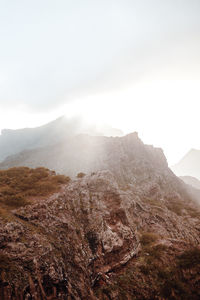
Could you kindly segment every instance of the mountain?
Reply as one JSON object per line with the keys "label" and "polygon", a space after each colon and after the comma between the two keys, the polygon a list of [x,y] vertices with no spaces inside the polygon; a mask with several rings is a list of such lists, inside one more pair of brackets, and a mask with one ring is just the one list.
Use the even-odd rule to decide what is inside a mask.
{"label": "mountain", "polygon": [[108,169],[118,174],[118,177],[128,181],[134,180],[135,174],[131,178],[130,164],[134,165],[134,173],[142,174],[142,177],[147,164],[152,162],[158,166],[156,167],[166,166],[167,162],[161,149],[153,148],[152,146],[144,145],[139,138],[137,133],[133,133],[122,137],[109,137],[99,136],[79,135],[66,139],[63,141],[54,145],[35,149],[33,150],[27,150],[15,155],[8,157],[5,161],[0,164],[0,168],[4,169],[16,166],[20,166],[37,167],[42,166],[70,176],[74,176],[80,172],[88,173],[101,170]]}
{"label": "mountain", "polygon": [[198,189],[200,189],[200,182],[197,178],[190,176],[180,176],[180,180],[181,178],[186,184],[190,185],[195,188]]}
{"label": "mountain", "polygon": [[180,162],[172,167],[173,172],[178,176],[190,176],[195,177],[200,180],[200,150],[192,149],[181,159],[181,161]]}
{"label": "mountain", "polygon": [[71,118],[61,117],[53,121],[40,127],[34,128],[28,128],[15,130],[7,129],[2,130],[0,137],[0,161],[2,161],[8,156],[16,154],[24,150],[31,149],[35,149],[39,147],[49,146],[59,142],[75,135],[82,133],[87,133],[93,135],[98,135],[119,136],[123,134],[120,130],[107,126],[96,127],[91,124],[86,124],[79,118]]}
{"label": "mountain", "polygon": [[[53,164],[59,169],[74,174],[79,171],[93,171],[89,175],[80,174],[74,179],[65,178],[51,179],[51,176],[55,177],[55,173],[42,168],[32,170],[25,167],[0,171],[1,181],[5,186],[1,187],[0,210],[0,294],[2,300],[37,299],[113,300],[128,299],[148,300],[153,299],[191,299],[196,300],[200,298],[200,206],[187,186],[168,167],[167,162],[162,150],[143,144],[135,133],[120,138],[92,137],[85,135],[73,137],[70,143],[59,144],[53,148],[49,147],[38,150],[34,158],[45,159],[45,152],[52,159],[57,154]],[[53,191],[48,189],[46,196],[37,195],[38,187],[43,186],[49,187],[51,182],[61,182],[60,190]],[[22,194],[27,200],[19,205],[14,196],[8,203],[8,187]],[[9,207],[10,203],[15,207]]]}

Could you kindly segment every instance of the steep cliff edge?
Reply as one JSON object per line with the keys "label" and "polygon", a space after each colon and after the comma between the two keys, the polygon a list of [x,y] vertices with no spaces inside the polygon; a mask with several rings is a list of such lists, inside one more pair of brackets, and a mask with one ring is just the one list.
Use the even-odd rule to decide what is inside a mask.
{"label": "steep cliff edge", "polygon": [[[95,171],[91,174],[69,181],[59,192],[41,199],[35,199],[34,203],[9,211],[0,213],[0,266],[1,270],[0,291],[1,299],[143,299],[199,299],[200,277],[199,273],[200,261],[200,211],[199,206],[187,189],[184,183],[175,176],[168,167],[162,151],[142,144],[135,134],[126,137],[126,143],[122,143],[116,154],[115,144],[109,148],[110,158],[107,162],[108,170]],[[125,149],[120,161],[118,159],[122,153],[121,148]]]}

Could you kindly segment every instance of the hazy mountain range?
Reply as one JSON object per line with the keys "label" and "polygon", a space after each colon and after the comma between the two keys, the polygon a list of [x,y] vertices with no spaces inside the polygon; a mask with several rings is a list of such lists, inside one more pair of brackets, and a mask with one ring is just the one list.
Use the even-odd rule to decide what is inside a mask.
{"label": "hazy mountain range", "polygon": [[180,176],[180,180],[181,179],[187,184],[188,184],[197,189],[200,189],[200,180],[197,179],[197,178],[190,176]]}
{"label": "hazy mountain range", "polygon": [[107,126],[95,126],[91,124],[87,124],[80,118],[72,118],[70,119],[63,116],[56,120],[42,126],[34,128],[28,128],[15,130],[7,129],[2,130],[0,137],[0,161],[3,161],[7,156],[14,155],[24,150],[31,149],[53,145],[75,135],[83,133],[94,135],[119,136],[123,135],[123,131]]}
{"label": "hazy mountain range", "polygon": [[[4,169],[16,166],[38,167],[43,166],[53,170],[59,173],[71,176],[76,176],[77,173],[82,172],[89,173],[95,171],[107,169],[118,172],[122,172],[123,178],[130,177],[130,171],[129,164],[133,161],[136,168],[137,163],[136,158],[140,158],[145,157],[139,163],[137,172],[142,173],[142,170],[145,166],[146,160],[153,161],[159,165],[161,160],[163,160],[163,164],[167,164],[166,160],[161,149],[157,149],[152,146],[144,145],[138,137],[137,133],[133,133],[122,137],[112,137],[81,135],[77,135],[71,138],[67,138],[61,142],[54,145],[39,148],[32,150],[26,150],[15,155],[9,157],[0,164],[0,168]],[[122,166],[125,169],[121,170]]]}
{"label": "hazy mountain range", "polygon": [[173,172],[178,176],[188,176],[195,177],[200,180],[200,150],[192,149],[180,160],[180,162],[173,166],[172,167]]}
{"label": "hazy mountain range", "polygon": [[[81,118],[67,118],[63,116],[52,122],[36,128],[28,128],[16,130],[5,129],[0,136],[0,168],[3,169],[15,166],[23,166],[34,167],[43,166],[55,170],[60,173],[67,174],[74,177],[78,172],[82,171],[87,173],[95,170],[106,169],[109,162],[109,158],[111,154],[116,157],[116,163],[123,159],[121,151],[124,146],[123,144],[127,137],[123,139],[113,138],[122,136],[123,132],[118,129],[113,128],[109,126],[104,126],[98,127],[91,124],[86,124]],[[199,188],[200,184],[196,178],[200,178],[200,150],[191,149],[180,162],[171,168],[177,176],[183,176],[181,179],[194,187]],[[115,149],[115,153],[110,153],[113,151],[112,144]],[[109,139],[105,137],[114,137]]]}

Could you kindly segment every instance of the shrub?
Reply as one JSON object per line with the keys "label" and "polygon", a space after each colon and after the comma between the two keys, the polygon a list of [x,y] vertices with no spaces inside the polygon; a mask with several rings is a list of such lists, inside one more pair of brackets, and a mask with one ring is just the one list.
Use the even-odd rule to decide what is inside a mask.
{"label": "shrub", "polygon": [[63,175],[56,175],[53,177],[53,181],[56,183],[61,184],[65,184],[69,182],[71,180],[70,177]]}
{"label": "shrub", "polygon": [[159,236],[155,234],[150,232],[145,232],[147,233],[143,233],[141,237],[140,241],[143,246],[147,246],[153,243],[158,240]]}
{"label": "shrub", "polygon": [[88,241],[90,248],[93,254],[95,254],[98,244],[98,237],[96,233],[92,231],[88,231],[86,234],[86,237]]}
{"label": "shrub", "polygon": [[167,246],[163,245],[157,245],[148,249],[149,256],[153,259],[159,259],[162,255],[164,250],[165,252],[168,248]]}
{"label": "shrub", "polygon": [[181,255],[177,257],[178,261],[178,265],[184,269],[190,268],[198,266],[200,267],[200,249],[196,247],[196,248],[191,249],[184,252]]}
{"label": "shrub", "polygon": [[[186,293],[183,282],[176,278],[171,277],[171,278],[165,280],[163,285],[161,288],[161,293],[165,298],[166,299],[190,299],[188,298],[183,298],[183,295],[184,297]],[[178,295],[178,297],[176,296],[174,295]]]}
{"label": "shrub", "polygon": [[0,270],[2,270],[6,271],[10,269],[11,265],[11,261],[10,259],[6,254],[0,253]]}
{"label": "shrub", "polygon": [[83,178],[86,174],[82,172],[81,172],[77,174],[77,178]]}

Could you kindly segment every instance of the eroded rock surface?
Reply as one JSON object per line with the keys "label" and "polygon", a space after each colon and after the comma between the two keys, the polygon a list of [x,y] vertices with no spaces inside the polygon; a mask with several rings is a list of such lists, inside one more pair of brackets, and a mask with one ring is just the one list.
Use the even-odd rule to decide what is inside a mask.
{"label": "eroded rock surface", "polygon": [[[161,150],[155,150],[147,145],[143,150],[140,142],[137,151],[125,157],[122,163],[113,159],[108,170],[96,172],[71,181],[59,192],[35,203],[12,211],[7,215],[1,215],[0,222],[0,263],[1,271],[0,292],[0,299],[141,299],[190,299],[198,299],[200,283],[199,268],[200,220],[199,207],[182,181],[177,178],[168,168],[167,163]],[[185,251],[192,251],[192,262],[187,260],[187,252],[185,266],[179,258]],[[128,140],[136,137],[129,136],[127,142],[127,146],[132,142]],[[135,157],[130,161],[130,155]],[[179,267],[179,259],[182,263]]]}

